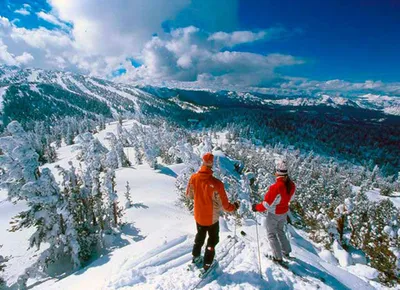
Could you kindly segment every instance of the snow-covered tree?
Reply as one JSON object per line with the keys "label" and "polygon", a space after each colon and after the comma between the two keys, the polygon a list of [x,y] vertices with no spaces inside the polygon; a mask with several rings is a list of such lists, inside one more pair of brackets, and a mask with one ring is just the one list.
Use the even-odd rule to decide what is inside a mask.
{"label": "snow-covered tree", "polygon": [[191,211],[193,208],[193,201],[186,198],[186,190],[190,177],[194,172],[198,170],[201,164],[201,158],[194,153],[193,147],[189,143],[185,143],[181,141],[175,147],[171,147],[168,154],[175,156],[181,160],[186,166],[180,173],[177,178],[175,183],[177,190],[179,194],[179,200],[187,206]]}
{"label": "snow-covered tree", "polygon": [[122,167],[129,167],[130,163],[124,151],[122,142],[116,138],[116,137],[113,133],[109,132],[108,132],[106,136],[106,139],[110,142],[111,148],[110,152],[111,151],[115,153],[112,154],[115,155],[117,159],[117,167],[113,167],[114,169]]}
{"label": "snow-covered tree", "polygon": [[126,147],[130,146],[129,137],[129,135],[124,127],[122,127],[121,123],[120,123],[117,124],[117,134],[118,138],[124,147]]}
{"label": "snow-covered tree", "polygon": [[[5,264],[8,260],[8,258],[1,255],[0,256],[0,273],[4,271],[4,269],[6,266]],[[0,286],[4,285],[5,282],[1,276],[0,279]],[[0,245],[0,250],[2,247],[2,245]]]}
{"label": "snow-covered tree", "polygon": [[131,190],[128,180],[125,187],[126,189],[126,190],[124,194],[124,195],[126,199],[125,208],[131,208],[133,206],[132,199],[130,191]]}
{"label": "snow-covered tree", "polygon": [[[30,238],[30,247],[36,246],[38,249],[44,242],[50,245],[40,256],[34,267],[37,270],[33,273],[31,268],[27,271],[25,276],[26,280],[31,275],[38,272],[39,270],[43,271],[49,264],[57,261],[60,257],[69,256],[76,267],[80,267],[79,254],[79,245],[77,241],[77,235],[74,228],[65,222],[72,217],[68,207],[67,199],[62,197],[59,186],[55,181],[51,172],[48,168],[44,168],[40,177],[38,180],[26,183],[21,189],[21,197],[27,201],[29,208],[16,216],[13,221],[11,231],[19,230],[25,227],[35,227],[35,231]],[[20,283],[23,283],[24,279],[21,277]]]}
{"label": "snow-covered tree", "polygon": [[112,169],[107,169],[105,173],[103,174],[101,182],[101,190],[103,195],[106,200],[105,207],[105,211],[107,219],[106,220],[108,228],[116,227],[120,224],[119,220],[122,216],[122,209],[118,205],[118,197],[116,193],[115,186],[115,171]]}
{"label": "snow-covered tree", "polygon": [[202,142],[198,147],[199,155],[202,156],[206,153],[208,152],[212,152],[213,147],[212,144],[211,136],[207,135],[204,135],[202,138]]}
{"label": "snow-covered tree", "polygon": [[22,199],[21,192],[20,194],[21,188],[28,182],[36,181],[40,177],[38,157],[40,157],[30,145],[26,133],[18,122],[14,121],[7,125],[7,131],[12,136],[0,137],[0,148],[3,153],[0,157],[0,168],[2,169],[2,173],[0,176],[0,186],[7,189],[9,198],[13,198]]}

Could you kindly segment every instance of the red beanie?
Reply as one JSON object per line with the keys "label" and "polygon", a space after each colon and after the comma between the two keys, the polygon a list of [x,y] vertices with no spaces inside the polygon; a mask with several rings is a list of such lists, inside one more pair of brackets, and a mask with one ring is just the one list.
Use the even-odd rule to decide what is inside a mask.
{"label": "red beanie", "polygon": [[202,158],[204,163],[207,164],[212,164],[213,162],[214,157],[212,153],[208,152],[209,153],[205,153]]}

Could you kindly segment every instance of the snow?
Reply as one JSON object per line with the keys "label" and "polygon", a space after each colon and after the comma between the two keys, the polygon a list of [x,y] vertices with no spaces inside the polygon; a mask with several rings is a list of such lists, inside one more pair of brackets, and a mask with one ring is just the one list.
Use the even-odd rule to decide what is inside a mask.
{"label": "snow", "polygon": [[210,111],[211,109],[215,109],[215,107],[210,107],[195,105],[191,103],[183,101],[176,97],[174,98],[169,99],[184,110],[189,110],[197,113],[201,113]]}
{"label": "snow", "polygon": [[[124,196],[126,183],[129,181],[133,206],[127,209],[123,218],[126,223],[121,230],[121,239],[109,238],[107,242],[116,245],[113,251],[100,257],[82,269],[68,276],[44,278],[30,281],[30,289],[169,289],[192,289],[199,279],[194,272],[187,272],[186,265],[191,261],[191,252],[196,231],[193,216],[187,210],[177,203],[175,184],[177,174],[184,169],[184,164],[162,166],[157,170],[153,170],[147,165],[116,169],[116,188],[120,204],[125,204],[126,200]],[[215,271],[199,285],[199,289],[366,289],[383,288],[380,283],[368,279],[376,279],[377,271],[365,265],[358,264],[352,265],[351,256],[338,245],[334,245],[334,254],[309,240],[306,233],[289,225],[288,232],[293,250],[292,254],[295,258],[290,267],[292,271],[287,270],[275,264],[263,255],[271,252],[268,240],[263,217],[258,214],[258,230],[261,255],[261,278],[259,274],[257,237],[255,220],[249,218],[243,221],[243,226],[235,225],[233,218],[220,220],[220,242],[216,248],[216,257],[219,261],[219,265]],[[34,249],[26,251],[31,230],[12,233],[6,231],[10,218],[25,208],[23,203],[13,204],[5,200],[6,196],[4,192],[0,192],[0,232],[3,256],[14,256],[7,265],[4,276],[9,286],[13,284],[24,269],[35,261]],[[63,146],[58,151],[59,161],[45,166],[53,170],[56,165],[67,167],[70,160],[79,168],[75,155],[74,146]],[[230,159],[221,151],[213,151],[220,160],[220,164],[228,171],[232,170],[234,161]],[[104,144],[109,144],[105,139],[108,132],[116,132],[117,121],[107,125],[106,129],[94,135]],[[123,123],[123,127],[130,127],[135,121],[130,120]],[[234,243],[228,236],[239,235],[238,240]],[[240,236],[240,231],[246,232],[246,236]],[[56,175],[56,179],[60,180],[60,176]],[[131,148],[124,148],[129,152]],[[299,275],[305,278],[300,280]]]}
{"label": "snow", "polygon": [[375,189],[367,192],[366,193],[367,197],[372,201],[378,202],[383,200],[388,199],[398,208],[400,208],[400,198],[399,193],[394,192],[392,196],[385,196],[381,195],[379,189]]}
{"label": "snow", "polygon": [[3,97],[7,91],[8,87],[9,86],[4,86],[6,87],[0,87],[0,112],[3,108],[3,99],[4,101]]}
{"label": "snow", "polygon": [[342,248],[340,244],[335,240],[332,246],[334,255],[339,262],[340,265],[344,267],[348,266],[353,264],[353,262],[350,254]]}
{"label": "snow", "polygon": [[322,250],[319,254],[319,255],[321,258],[323,260],[333,265],[337,265],[339,264],[338,261],[332,253],[331,251],[327,250]]}
{"label": "snow", "polygon": [[88,79],[89,82],[96,86],[109,91],[117,94],[121,96],[134,102],[135,106],[135,110],[136,112],[140,112],[141,111],[140,107],[138,103],[137,96],[132,95],[123,91],[117,90],[116,88],[109,86],[105,86],[91,79]]}
{"label": "snow", "polygon": [[55,82],[59,85],[65,90],[75,94],[77,93],[69,89],[67,85],[64,83],[63,78],[64,75],[61,73],[57,73],[56,76]]}
{"label": "snow", "polygon": [[391,115],[395,115],[400,116],[400,106],[398,105],[396,106],[388,107],[384,108],[383,112],[384,111],[387,114]]}
{"label": "snow", "polygon": [[84,93],[88,95],[90,95],[96,98],[105,103],[110,104],[110,102],[106,99],[92,92],[81,83],[73,78],[72,76],[68,76],[68,80],[75,85]]}
{"label": "snow", "polygon": [[375,269],[366,265],[360,264],[357,264],[353,265],[348,267],[348,268],[350,272],[358,276],[363,277],[370,280],[374,280],[378,278],[379,273],[380,272]]}
{"label": "snow", "polygon": [[27,81],[30,82],[39,82],[39,76],[40,70],[31,70],[31,74],[28,76]]}
{"label": "snow", "polygon": [[26,205],[22,202],[15,204],[15,205],[7,200],[7,195],[5,191],[0,191],[0,238],[1,236],[0,244],[4,246],[1,249],[1,255],[11,257],[10,262],[8,262],[4,274],[1,274],[8,283],[11,284],[16,282],[19,275],[21,275],[24,269],[30,266],[34,263],[34,259],[31,258],[38,253],[35,248],[28,250],[29,242],[28,240],[35,230],[30,230],[32,229],[14,232],[7,231],[11,228],[10,222],[12,218],[22,211],[27,209]]}
{"label": "snow", "polygon": [[36,84],[31,84],[30,86],[30,90],[35,92],[41,94],[40,90],[38,89]]}

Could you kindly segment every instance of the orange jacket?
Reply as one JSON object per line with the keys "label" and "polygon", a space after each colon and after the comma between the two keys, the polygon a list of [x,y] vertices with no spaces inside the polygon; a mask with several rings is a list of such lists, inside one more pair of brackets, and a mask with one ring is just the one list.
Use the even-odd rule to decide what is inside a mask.
{"label": "orange jacket", "polygon": [[198,172],[192,175],[189,181],[186,193],[187,197],[194,199],[194,216],[197,223],[203,226],[209,226],[219,221],[219,214],[222,208],[226,211],[231,212],[235,210],[235,206],[229,202],[222,182],[216,178],[212,176],[213,171],[208,167],[202,166]]}

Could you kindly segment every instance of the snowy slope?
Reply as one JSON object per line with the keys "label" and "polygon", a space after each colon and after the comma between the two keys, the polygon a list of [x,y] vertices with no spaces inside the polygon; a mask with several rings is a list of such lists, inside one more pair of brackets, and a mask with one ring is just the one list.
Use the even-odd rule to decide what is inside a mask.
{"label": "snowy slope", "polygon": [[[186,266],[191,259],[191,253],[195,232],[195,225],[192,215],[185,209],[176,203],[175,178],[183,167],[179,165],[166,166],[158,170],[152,170],[146,165],[116,170],[117,188],[121,205],[125,204],[124,194],[126,181],[130,183],[134,206],[126,211],[124,218],[126,224],[122,229],[121,240],[110,241],[116,249],[101,257],[77,272],[61,279],[48,278],[31,281],[31,289],[191,289],[199,280],[195,273],[186,271]],[[262,215],[258,213],[258,228],[253,220],[245,220],[242,227],[235,228],[234,221],[220,220],[221,226],[220,241],[216,249],[219,267],[198,286],[202,289],[374,289],[385,289],[380,285],[364,277],[374,277],[374,270],[362,264],[341,267],[333,255],[328,259],[325,250],[308,239],[306,233],[289,226],[290,239],[293,247],[293,254],[296,258],[291,267],[297,275],[274,264],[262,255],[270,251],[264,225],[265,221]],[[5,194],[0,195],[0,233],[4,247],[1,254],[13,256],[6,270],[5,278],[9,285],[14,283],[23,270],[34,261],[34,250],[26,251],[29,232],[25,230],[18,233],[6,233],[9,218],[24,208],[24,204],[14,205],[5,200]],[[66,167],[69,160],[75,160],[73,146],[64,146],[59,151],[59,161],[46,167],[53,168],[57,164]],[[97,137],[107,145],[104,137],[108,131],[116,132],[116,123],[111,123],[105,130],[98,133]],[[256,231],[258,229],[260,237],[262,279],[259,273]],[[244,237],[240,235],[231,250],[225,253],[232,245],[234,240],[227,238],[242,230],[248,234]],[[223,166],[228,170],[234,165],[224,158]],[[130,127],[133,121],[123,123],[125,127]],[[127,147],[128,156],[133,156]],[[224,155],[219,151],[218,156]]]}

